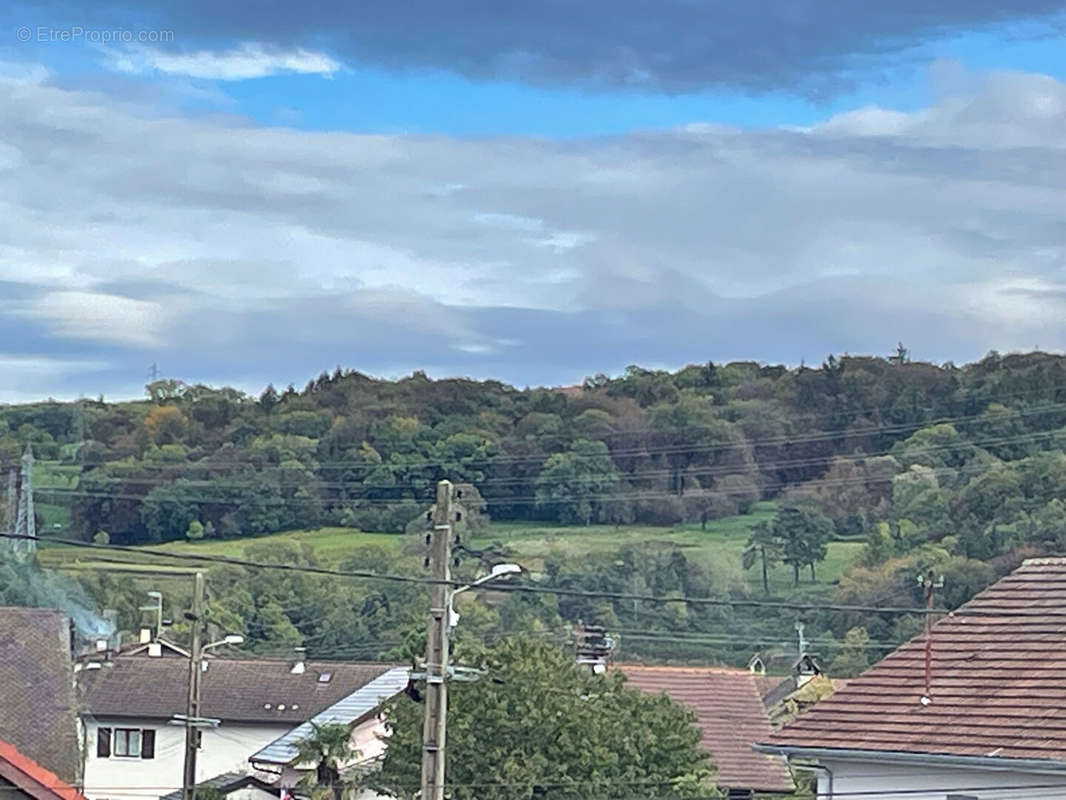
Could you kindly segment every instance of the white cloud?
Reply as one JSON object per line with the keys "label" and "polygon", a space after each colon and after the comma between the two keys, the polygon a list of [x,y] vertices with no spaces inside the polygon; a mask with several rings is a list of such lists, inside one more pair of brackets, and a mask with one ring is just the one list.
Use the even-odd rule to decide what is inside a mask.
{"label": "white cloud", "polygon": [[184,52],[142,47],[121,50],[109,49],[105,51],[107,64],[113,69],[124,72],[139,74],[153,71],[199,79],[234,81],[260,78],[285,73],[332,75],[342,68],[341,63],[324,53],[302,49],[285,50],[270,48],[254,43],[246,43],[234,49],[222,51],[205,50]]}
{"label": "white cloud", "polygon": [[45,322],[53,333],[72,338],[113,343],[135,347],[159,346],[174,309],[165,309],[160,303],[95,292],[71,291],[57,291],[47,293],[24,306],[19,313],[24,316]]}
{"label": "white cloud", "polygon": [[1062,140],[1066,87],[1042,76],[996,74],[974,92],[913,113],[863,109],[807,131],[729,129],[707,126],[580,141],[368,135],[263,128],[220,118],[167,116],[32,80],[0,83],[0,152],[17,154],[0,171],[0,325],[17,313],[22,338],[63,344],[84,358],[102,345],[125,349],[141,375],[145,348],[203,378],[218,374],[247,384],[297,381],[339,362],[368,370],[435,365],[524,381],[645,361],[660,363],[734,356],[815,360],[835,350],[889,349],[901,336],[953,360],[1015,345],[1066,346],[1066,318],[1043,312],[1066,278],[1066,176]]}

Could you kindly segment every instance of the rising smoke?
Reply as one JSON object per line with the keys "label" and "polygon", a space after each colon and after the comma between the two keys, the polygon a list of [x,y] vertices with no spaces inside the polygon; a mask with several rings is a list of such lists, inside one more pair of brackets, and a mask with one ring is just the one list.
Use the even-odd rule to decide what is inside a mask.
{"label": "rising smoke", "polygon": [[78,584],[62,575],[46,572],[32,559],[26,560],[10,559],[0,563],[0,605],[49,608],[55,608],[63,611],[69,615],[79,636],[89,639],[109,638],[115,633],[115,623],[95,611],[93,602]]}

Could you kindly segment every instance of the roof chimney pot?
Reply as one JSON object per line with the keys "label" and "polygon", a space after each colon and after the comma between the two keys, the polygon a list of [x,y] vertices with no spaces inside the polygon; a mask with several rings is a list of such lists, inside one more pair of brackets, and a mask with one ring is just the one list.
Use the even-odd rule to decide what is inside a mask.
{"label": "roof chimney pot", "polygon": [[295,647],[295,658],[290,668],[290,674],[303,674],[306,670],[305,655],[306,657],[306,648],[302,647]]}

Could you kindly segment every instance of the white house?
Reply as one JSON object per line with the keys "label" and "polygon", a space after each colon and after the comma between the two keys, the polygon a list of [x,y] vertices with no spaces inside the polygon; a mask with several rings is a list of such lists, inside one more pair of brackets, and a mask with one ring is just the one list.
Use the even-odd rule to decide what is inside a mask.
{"label": "white house", "polygon": [[1002,797],[1030,800],[1066,800],[1066,558],[1032,559],[932,627],[929,643],[930,667],[926,684],[926,638],[920,635],[759,744],[755,749],[784,756],[793,764],[815,764],[819,778],[819,800],[870,797],[879,800],[995,800]]}
{"label": "white house", "polygon": [[[390,669],[307,721],[293,728],[252,755],[249,762],[259,771],[280,774],[278,785],[286,789],[294,788],[314,765],[299,763],[296,743],[312,733],[314,725],[341,724],[349,727],[351,748],[357,754],[352,763],[341,766],[344,772],[368,768],[385,754],[387,733],[380,717],[380,708],[383,702],[404,691],[410,680],[409,669],[397,667]],[[367,790],[357,800],[370,800],[379,796]]]}
{"label": "white house", "polygon": [[[177,648],[152,648],[83,664],[77,675],[82,698],[83,766],[84,794],[90,799],[154,800],[181,787],[184,761],[185,729],[173,717],[186,711],[189,659]],[[197,760],[197,783],[227,773],[251,772],[250,757],[301,724],[390,671],[389,665],[213,658],[206,659],[201,684],[201,716],[220,720],[219,726],[202,730]]]}

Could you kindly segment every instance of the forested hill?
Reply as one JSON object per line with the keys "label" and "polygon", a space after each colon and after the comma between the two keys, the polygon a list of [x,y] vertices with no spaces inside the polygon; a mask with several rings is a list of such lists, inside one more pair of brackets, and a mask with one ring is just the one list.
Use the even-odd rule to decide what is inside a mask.
{"label": "forested hill", "polygon": [[1060,548],[1066,526],[1066,455],[1066,358],[1043,353],[989,356],[962,367],[868,357],[830,357],[820,368],[768,366],[747,362],[690,366],[674,373],[629,367],[621,377],[595,376],[579,388],[519,390],[494,381],[430,380],[422,372],[393,382],[339,369],[310,381],[303,391],[266,389],[260,396],[167,380],[150,384],[144,402],[87,401],[0,407],[0,461],[14,469],[26,443],[64,479],[38,481],[38,501],[45,508],[70,508],[70,521],[47,526],[88,540],[102,530],[116,543],[156,542],[194,536],[236,537],[327,524],[397,532],[423,509],[435,481],[445,477],[477,486],[492,519],[663,524],[714,518],[744,511],[760,498],[805,499],[816,503],[841,535],[867,535],[880,529],[913,543],[945,538],[958,554],[985,559],[1025,545],[1044,550]]}

